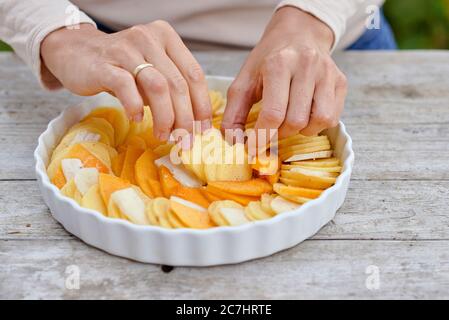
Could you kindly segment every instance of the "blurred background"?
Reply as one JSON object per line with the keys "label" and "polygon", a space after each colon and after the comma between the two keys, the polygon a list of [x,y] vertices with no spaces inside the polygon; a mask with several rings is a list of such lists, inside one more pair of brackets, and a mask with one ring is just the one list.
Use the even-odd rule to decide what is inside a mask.
{"label": "blurred background", "polygon": [[393,28],[398,44],[401,49],[449,49],[449,0],[387,0],[384,7],[384,11]]}
{"label": "blurred background", "polygon": [[[395,33],[398,44],[401,49],[449,49],[449,0],[387,0],[384,8],[385,14],[389,20]],[[10,50],[10,47],[0,41],[0,51]]]}

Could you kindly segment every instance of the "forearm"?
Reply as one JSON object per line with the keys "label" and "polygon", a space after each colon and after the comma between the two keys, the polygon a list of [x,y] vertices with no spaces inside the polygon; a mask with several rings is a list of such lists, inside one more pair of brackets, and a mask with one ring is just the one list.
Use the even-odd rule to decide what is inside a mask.
{"label": "forearm", "polygon": [[59,82],[46,69],[42,67],[40,53],[41,42],[49,33],[59,28],[77,23],[89,23],[95,25],[94,23],[88,16],[81,12],[74,12],[75,7],[68,0],[3,0],[0,4],[0,38],[12,46],[15,52],[32,70],[44,87],[53,88],[60,86]]}

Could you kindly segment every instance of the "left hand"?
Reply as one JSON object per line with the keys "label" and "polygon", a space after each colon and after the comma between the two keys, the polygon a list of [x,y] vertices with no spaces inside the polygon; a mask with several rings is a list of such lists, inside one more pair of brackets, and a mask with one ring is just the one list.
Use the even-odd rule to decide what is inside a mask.
{"label": "left hand", "polygon": [[339,118],[343,110],[347,89],[347,82],[345,76],[338,68],[332,59],[330,53],[333,41],[333,33],[328,26],[315,17],[296,8],[290,7],[285,7],[278,10],[273,16],[260,41],[250,54],[244,65],[228,91],[227,104],[221,129],[244,129],[248,112],[253,104],[262,98],[262,109],[256,122],[255,129],[279,129],[278,133],[280,138],[300,133],[306,135],[316,135],[324,129],[338,125]]}

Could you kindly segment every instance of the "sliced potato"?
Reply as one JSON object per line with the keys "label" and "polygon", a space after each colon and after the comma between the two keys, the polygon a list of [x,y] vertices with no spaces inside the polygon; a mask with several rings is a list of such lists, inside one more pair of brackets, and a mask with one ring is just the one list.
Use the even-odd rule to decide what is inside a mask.
{"label": "sliced potato", "polygon": [[221,207],[220,212],[221,215],[228,225],[232,226],[236,226],[249,223],[250,221],[245,214],[245,210],[241,208],[222,208]]}
{"label": "sliced potato", "polygon": [[[330,177],[320,177],[316,176],[306,175],[300,172],[295,172],[290,170],[288,171],[281,171],[281,176],[280,181],[288,185],[299,187],[309,188],[314,189],[325,189],[330,187],[336,182],[336,178]],[[283,180],[283,178],[286,179],[288,180]],[[292,183],[291,181],[295,181]]]}
{"label": "sliced potato", "polygon": [[159,226],[159,220],[154,211],[154,206],[153,208],[152,202],[155,200],[151,200],[147,202],[145,209],[145,214],[150,224],[155,226]]}
{"label": "sliced potato", "polygon": [[127,115],[125,113],[123,108],[109,107],[99,107],[92,111],[85,119],[94,118],[102,118],[106,120],[111,124],[114,129],[115,146],[121,145],[125,140],[128,134],[129,129],[130,125]]}
{"label": "sliced potato", "polygon": [[284,160],[281,161],[285,162],[294,162],[306,160],[311,160],[323,158],[328,158],[332,156],[333,152],[332,150],[329,150],[325,151],[321,151],[308,153],[300,154],[295,154]]}
{"label": "sliced potato", "polygon": [[192,147],[189,149],[181,151],[181,159],[186,168],[192,171],[204,184],[207,180],[204,168],[204,164],[202,160],[202,142],[201,135],[198,134],[194,136],[193,141]]}
{"label": "sliced potato", "polygon": [[61,193],[65,196],[70,198],[74,200],[80,204],[81,202],[82,196],[78,189],[77,188],[73,178],[71,180],[66,183],[61,189]]}
{"label": "sliced potato", "polygon": [[302,167],[297,166],[292,168],[288,171],[294,172],[298,172],[304,174],[304,175],[322,177],[329,177],[333,178],[338,177],[339,173],[333,172],[328,172],[324,170],[314,170],[310,167],[302,168],[304,167]]}
{"label": "sliced potato", "polygon": [[101,131],[97,129],[93,129],[89,128],[90,129],[79,128],[79,129],[69,132],[63,137],[61,141],[58,145],[53,151],[52,156],[50,162],[63,150],[75,144],[82,142],[100,142],[108,145],[112,145],[111,144],[107,135]]}
{"label": "sliced potato", "polygon": [[167,199],[162,197],[158,197],[158,198],[153,199],[151,203],[153,212],[157,218],[157,220],[160,226],[166,228],[172,228],[172,226],[169,221],[168,214],[170,211],[170,201]]}
{"label": "sliced potato", "polygon": [[306,136],[299,134],[292,136],[279,140],[277,144],[275,144],[279,149],[290,145],[295,145],[319,141],[324,141],[328,140],[328,137],[324,135],[322,136]]}
{"label": "sliced potato", "polygon": [[81,200],[81,206],[94,210],[95,210],[101,213],[106,216],[108,215],[107,212],[107,207],[106,207],[100,192],[99,185],[97,185],[99,184],[91,186],[91,187],[84,195]]}
{"label": "sliced potato", "polygon": [[292,158],[295,159],[298,157],[305,155],[308,155],[312,153],[322,152],[326,151],[330,151],[332,145],[328,144],[321,144],[323,145],[318,145],[305,148],[300,148],[289,150],[284,153],[280,154],[280,158],[282,162],[283,161],[290,162]]}
{"label": "sliced potato", "polygon": [[137,187],[127,187],[129,188],[121,189],[116,191],[111,194],[110,199],[118,208],[120,211],[121,215],[125,216],[128,220],[136,224],[144,225],[149,224],[145,209],[149,200]]}
{"label": "sliced potato", "polygon": [[260,199],[262,209],[266,212],[272,216],[276,215],[276,212],[272,210],[271,206],[271,202],[276,196],[277,195],[269,194],[263,194],[261,197],[261,201]]}
{"label": "sliced potato", "polygon": [[279,214],[297,209],[300,205],[291,201],[287,200],[280,196],[276,196],[271,202],[271,208],[277,213],[275,214]]}
{"label": "sliced potato", "polygon": [[167,213],[168,220],[172,228],[187,228],[179,219],[176,215],[172,210],[168,210],[170,211]]}
{"label": "sliced potato", "polygon": [[325,172],[330,173],[337,174],[331,176],[337,176],[341,171],[342,167],[340,166],[329,167],[311,166],[305,166],[297,164],[292,164],[290,165],[282,165],[281,168],[283,170],[290,170],[294,168],[300,168],[308,170]]}
{"label": "sliced potato", "polygon": [[287,185],[280,183],[276,183],[273,187],[274,191],[279,194],[283,196],[286,195],[302,197],[312,199],[318,198],[321,194],[322,190],[307,188],[296,187]]}
{"label": "sliced potato", "polygon": [[92,117],[85,119],[71,127],[69,130],[69,133],[76,131],[82,130],[93,131],[96,133],[103,133],[107,135],[108,141],[110,146],[115,146],[115,130],[113,126],[106,120],[100,117]]}
{"label": "sliced potato", "polygon": [[230,200],[224,200],[222,201],[216,201],[212,203],[211,204],[208,208],[208,210],[210,217],[215,224],[219,226],[226,226],[230,225],[224,217],[222,216],[221,211],[222,208],[234,208],[243,209],[244,207],[238,203],[234,201]]}
{"label": "sliced potato", "polygon": [[335,167],[340,165],[340,163],[339,159],[335,158],[323,158],[319,159],[311,160],[295,161],[290,163],[292,165],[308,166],[315,167]]}
{"label": "sliced potato", "polygon": [[249,203],[245,209],[245,213],[247,217],[251,220],[263,220],[271,218],[272,216],[262,208],[261,203],[260,201],[253,201]]}

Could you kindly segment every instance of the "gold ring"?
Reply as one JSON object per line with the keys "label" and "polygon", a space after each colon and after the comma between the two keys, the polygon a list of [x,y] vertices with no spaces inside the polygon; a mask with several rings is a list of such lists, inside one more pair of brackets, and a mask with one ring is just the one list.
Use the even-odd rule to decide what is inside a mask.
{"label": "gold ring", "polygon": [[150,63],[144,63],[139,65],[134,69],[133,74],[136,79],[138,74],[138,73],[144,69],[150,67],[154,67],[154,65]]}

